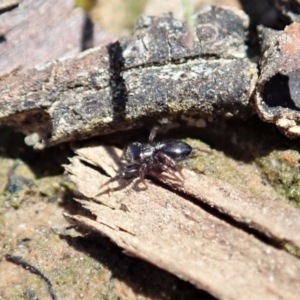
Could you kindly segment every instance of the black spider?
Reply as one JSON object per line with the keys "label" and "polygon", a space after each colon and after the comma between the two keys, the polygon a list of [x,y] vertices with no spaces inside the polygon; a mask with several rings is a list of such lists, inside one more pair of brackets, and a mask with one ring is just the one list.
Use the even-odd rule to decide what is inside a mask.
{"label": "black spider", "polygon": [[105,185],[120,178],[129,179],[139,177],[146,186],[147,186],[144,179],[147,174],[152,173],[157,173],[166,172],[171,174],[178,179],[182,179],[176,175],[176,171],[183,177],[179,169],[176,164],[177,161],[183,160],[189,157],[192,151],[192,147],[184,142],[176,140],[169,140],[161,142],[153,142],[158,128],[156,127],[152,129],[149,138],[149,143],[145,143],[133,142],[127,145],[124,150],[124,156],[127,161],[124,170],[119,173],[103,185]]}

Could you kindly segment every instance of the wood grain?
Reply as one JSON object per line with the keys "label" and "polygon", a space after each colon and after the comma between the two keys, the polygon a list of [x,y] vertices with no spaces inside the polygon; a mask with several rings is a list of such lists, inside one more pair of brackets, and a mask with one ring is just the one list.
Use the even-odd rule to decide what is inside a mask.
{"label": "wood grain", "polygon": [[[283,216],[289,210],[290,224],[300,213],[295,209],[286,207],[283,203],[275,202],[271,205],[271,200],[254,199],[226,185],[222,188],[221,183],[205,176],[198,176],[187,171],[183,172],[186,178],[180,193],[148,181],[147,189],[137,180],[126,186],[124,181],[114,182],[107,188],[99,189],[108,178],[96,170],[81,162],[81,157],[95,165],[101,166],[103,162],[113,168],[105,168],[110,173],[119,168],[115,161],[116,152],[112,149],[90,147],[76,151],[80,155],[72,159],[72,164],[65,168],[71,173],[71,179],[76,185],[80,194],[84,196],[85,200],[76,200],[96,218],[79,215],[65,215],[68,219],[78,225],[107,236],[126,251],[128,255],[136,256],[170,272],[221,299],[298,299],[300,292],[300,284],[298,277],[300,270],[300,262],[296,257],[261,240],[244,230],[243,226],[253,225],[266,234],[271,233],[271,238],[289,240],[291,229]],[[221,210],[220,199],[223,199],[222,212],[244,223],[238,226],[210,211],[197,204],[205,202],[214,208]],[[268,211],[262,207],[271,207]],[[258,210],[262,210],[259,218]],[[294,241],[299,242],[296,235]],[[269,218],[269,223],[263,220]]]}

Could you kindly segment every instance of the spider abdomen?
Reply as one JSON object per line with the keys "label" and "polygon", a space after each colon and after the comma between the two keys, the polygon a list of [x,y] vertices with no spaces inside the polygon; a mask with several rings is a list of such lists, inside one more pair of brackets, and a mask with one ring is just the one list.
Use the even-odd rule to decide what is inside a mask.
{"label": "spider abdomen", "polygon": [[185,159],[190,156],[190,155],[192,151],[192,147],[186,143],[181,141],[175,140],[168,140],[157,144],[155,148],[156,148],[156,152],[161,152],[168,156],[174,160],[177,161]]}

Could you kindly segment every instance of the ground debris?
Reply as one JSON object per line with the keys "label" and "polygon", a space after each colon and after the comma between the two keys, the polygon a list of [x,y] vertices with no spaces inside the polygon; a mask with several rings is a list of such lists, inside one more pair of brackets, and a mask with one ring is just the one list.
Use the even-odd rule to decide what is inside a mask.
{"label": "ground debris", "polygon": [[[264,210],[261,205],[267,207],[268,200],[254,199],[225,185],[221,187],[221,182],[185,171],[185,182],[183,186],[166,179],[165,184],[182,192],[175,192],[165,187],[149,181],[147,189],[137,180],[126,186],[124,179],[114,183],[99,195],[101,185],[107,180],[107,176],[86,164],[81,162],[81,157],[100,168],[103,162],[118,170],[119,166],[115,162],[115,152],[110,152],[101,147],[91,147],[77,150],[78,156],[73,158],[70,165],[66,167],[79,192],[85,198],[76,200],[86,209],[94,215],[96,219],[81,215],[65,215],[71,222],[106,236],[124,249],[127,254],[138,257],[170,272],[221,299],[298,299],[300,288],[298,277],[300,269],[300,263],[297,258],[265,241],[261,241],[255,235],[243,230],[244,226],[252,225],[267,235],[284,240],[285,233],[289,241],[288,230],[294,230],[293,226],[287,226],[283,217],[287,209],[284,204],[275,202],[269,210]],[[215,208],[242,222],[243,226],[238,226],[212,212]],[[207,209],[201,205],[205,201],[212,209]],[[278,219],[274,212],[278,203]],[[290,222],[296,221],[290,213]],[[295,235],[295,239],[299,244],[299,237]],[[206,194],[200,188],[203,184]],[[218,201],[224,198],[224,205]],[[263,221],[270,217],[270,223]],[[271,230],[272,224],[275,229]]]}

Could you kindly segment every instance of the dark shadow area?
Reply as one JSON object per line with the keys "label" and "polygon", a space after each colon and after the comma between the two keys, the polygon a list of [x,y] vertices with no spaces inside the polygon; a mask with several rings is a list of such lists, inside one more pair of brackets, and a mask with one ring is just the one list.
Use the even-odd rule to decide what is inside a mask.
{"label": "dark shadow area", "polygon": [[6,39],[4,35],[2,36],[0,36],[0,44],[3,43],[7,42],[6,41]]}
{"label": "dark shadow area", "polygon": [[297,70],[293,72],[289,72],[287,75],[289,79],[289,89],[291,97],[291,99],[297,108],[298,109],[300,109],[300,71],[298,70]]}
{"label": "dark shadow area", "polygon": [[288,7],[287,8],[288,11],[290,11],[295,14],[300,14],[300,5],[299,1],[288,1],[287,4]]}
{"label": "dark shadow area", "polygon": [[[289,139],[279,132],[275,125],[263,122],[256,115],[246,120],[221,120],[213,122],[207,122],[206,127],[201,128],[188,126],[184,125],[184,121],[178,128],[170,129],[166,134],[162,134],[159,130],[155,141],[163,141],[169,139],[182,139],[191,138],[200,140],[207,144],[213,149],[224,152],[228,156],[240,161],[247,162],[252,162],[258,157],[266,156],[274,150],[283,150],[292,149],[300,151],[300,146],[294,141]],[[147,142],[150,130],[145,129],[143,130],[135,130],[124,132],[120,139],[120,134],[112,134],[106,137],[99,137],[99,144],[103,143],[112,144],[122,149],[126,143],[136,141],[143,142]]]}
{"label": "dark shadow area", "polygon": [[[295,105],[295,101],[293,101],[291,94],[291,90],[292,92],[296,82],[296,87],[300,87],[299,86],[298,82],[294,80],[290,81],[295,77],[295,75],[290,78],[289,75],[278,73],[269,80],[265,85],[263,90],[262,95],[264,101],[268,107],[279,107],[288,108],[292,110],[300,111],[300,108]],[[297,93],[294,93],[294,97],[297,94]],[[300,91],[298,89],[298,95]],[[299,99],[294,99],[297,100]]]}
{"label": "dark shadow area", "polygon": [[1,9],[0,7],[0,15],[2,14],[13,10],[19,6],[19,4],[16,4],[10,3],[10,5],[8,0],[8,4],[4,7],[4,5]]}
{"label": "dark shadow area", "polygon": [[[80,141],[75,143],[76,147],[83,147],[90,144],[93,145],[100,145],[113,146],[122,149],[129,143],[136,141],[143,143],[147,143],[149,140],[149,134],[151,130],[154,126],[149,126],[145,125],[143,128],[139,128],[125,131],[121,131],[113,133],[100,136],[94,137],[86,141]],[[120,158],[117,154],[112,151],[109,155],[116,158]],[[119,167],[121,167],[124,165],[120,162]],[[153,120],[152,123],[153,125]]]}
{"label": "dark shadow area", "polygon": [[[53,125],[52,120],[48,112],[40,108],[36,108],[36,101],[27,101],[25,105],[26,109],[26,113],[17,113],[13,114],[8,117],[1,120],[1,122],[7,126],[11,126],[15,128],[16,132],[22,132],[31,133],[27,139],[27,144],[31,145],[38,144],[42,143],[45,147],[48,146],[48,142],[51,137],[53,130]],[[33,138],[31,134],[35,135],[37,138]]]}
{"label": "dark shadow area", "polygon": [[[213,149],[224,152],[227,156],[239,161],[248,163],[253,162],[256,158],[266,156],[274,150],[288,150],[288,149],[300,151],[300,145],[293,140],[289,139],[279,132],[275,125],[261,121],[258,116],[254,116],[246,120],[220,120],[212,122],[207,122],[206,127],[197,127],[187,126],[184,121],[179,120],[180,126],[163,133],[160,129],[154,141],[164,141],[170,139],[183,139],[190,138],[202,141],[207,144]],[[100,145],[111,145],[123,149],[128,143],[137,141],[143,143],[147,143],[151,127],[141,129],[137,129],[105,135],[93,138],[89,140],[89,144]],[[86,142],[83,141],[79,143],[83,148]],[[116,155],[116,161],[120,161],[120,158]]]}
{"label": "dark shadow area", "polygon": [[[293,141],[287,138],[278,131],[275,125],[262,122],[256,115],[246,121],[232,120],[207,123],[207,127],[201,128],[189,127],[185,129],[182,126],[179,130],[170,131],[170,136],[176,138],[186,138],[188,137],[201,140],[209,145],[213,149],[224,152],[228,156],[233,158],[236,160],[246,162],[252,162],[258,157],[266,156],[267,155],[274,150],[282,150],[293,149],[300,150],[300,147]],[[158,137],[159,140],[162,137]]]}
{"label": "dark shadow area", "polygon": [[216,299],[207,293],[197,289],[192,285],[179,279],[172,275],[150,264],[135,258],[129,257],[124,254],[121,249],[106,238],[96,234],[88,234],[85,238],[79,237],[72,237],[68,235],[61,235],[60,237],[68,242],[69,245],[73,247],[78,251],[92,257],[111,270],[112,274],[111,281],[115,278],[122,281],[132,288],[135,293],[156,299],[188,300],[189,299],[214,300]]}
{"label": "dark shadow area", "polygon": [[[280,133],[274,125],[262,122],[256,115],[246,121],[232,120],[211,122],[207,122],[207,126],[203,128],[185,126],[184,122],[177,128],[169,130],[165,135],[159,131],[155,140],[162,141],[169,139],[180,139],[191,138],[200,140],[207,144],[213,149],[224,152],[228,156],[240,161],[247,162],[253,162],[256,158],[267,156],[272,150],[283,150],[292,149],[300,151],[300,146]],[[70,148],[69,144],[62,144],[55,147],[47,148],[41,151],[36,151],[29,146],[25,145],[23,134],[14,132],[12,128],[8,127],[0,127],[0,156],[16,159],[20,159],[29,165],[37,177],[62,174],[63,170],[62,164],[68,164],[68,157],[74,156],[73,152]],[[136,141],[144,143],[148,142],[150,129],[138,129],[96,137],[85,141],[76,142],[76,147],[82,147],[90,145],[112,145],[117,147],[123,149],[126,144]],[[123,165],[120,160],[120,157],[115,153],[110,154],[114,156],[114,160],[119,162],[119,168],[121,169]]]}
{"label": "dark shadow area", "polygon": [[278,19],[279,21],[279,15],[277,10],[266,1],[256,0],[240,0],[240,2],[242,6],[242,8],[249,17],[250,19],[250,26],[249,26],[251,30],[255,29],[257,25],[263,25],[270,28],[278,29],[279,24]]}
{"label": "dark shadow area", "polygon": [[85,15],[85,18],[83,28],[81,44],[81,51],[84,51],[94,46],[94,25],[90,18],[89,17]]}
{"label": "dark shadow area", "polygon": [[277,29],[282,26],[278,22],[279,16],[277,11],[273,6],[269,5],[267,1],[255,0],[250,1],[248,0],[240,0],[240,2],[244,11],[249,17],[250,24],[249,25],[249,30],[247,34],[247,39],[246,43],[247,47],[247,54],[250,59],[254,59],[256,63],[258,59],[261,56],[257,28],[258,25],[262,25],[271,28]]}
{"label": "dark shadow area", "polygon": [[13,128],[5,126],[1,126],[0,129],[0,156],[13,159],[18,159],[26,163],[35,174],[37,178],[62,174],[64,170],[61,164],[67,164],[68,162],[67,157],[73,156],[73,153],[70,149],[68,144],[62,144],[56,147],[49,148],[41,151],[34,150],[31,146],[27,146],[24,142],[25,137],[22,133],[15,132]]}

